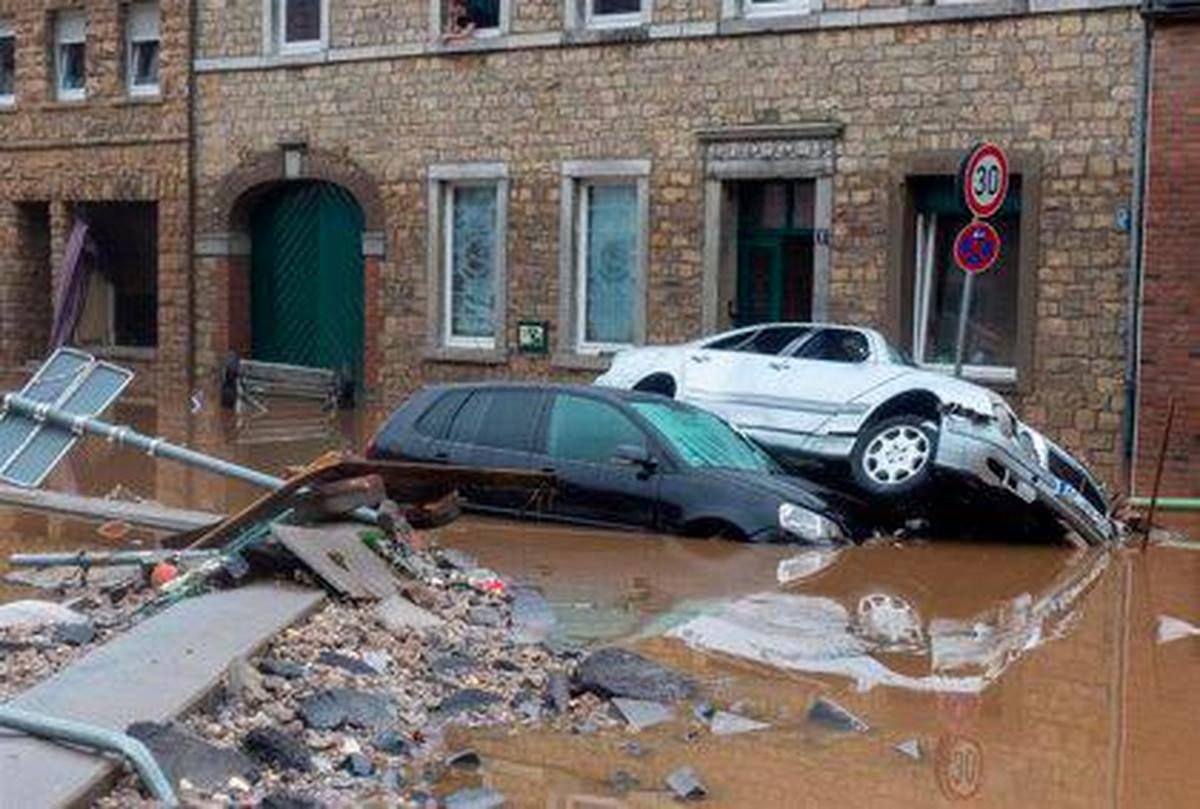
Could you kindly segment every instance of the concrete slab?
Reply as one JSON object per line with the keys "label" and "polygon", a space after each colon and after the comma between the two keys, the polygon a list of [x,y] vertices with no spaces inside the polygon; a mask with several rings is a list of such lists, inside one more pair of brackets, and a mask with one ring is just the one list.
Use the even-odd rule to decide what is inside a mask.
{"label": "concrete slab", "polygon": [[[250,655],[276,633],[306,616],[320,604],[325,596],[319,591],[261,583],[188,599],[151,618],[7,703],[13,707],[122,731],[133,722],[143,720],[163,722],[183,714],[218,683],[233,657]],[[51,807],[79,805],[94,796],[118,770],[115,761],[23,735],[0,733],[0,782],[3,786],[3,807]]]}
{"label": "concrete slab", "polygon": [[332,523],[315,528],[277,524],[271,527],[272,535],[324,581],[339,592],[352,599],[371,600],[385,599],[398,594],[399,590],[395,574],[389,565],[375,552],[364,543],[360,535],[368,528],[360,523]]}

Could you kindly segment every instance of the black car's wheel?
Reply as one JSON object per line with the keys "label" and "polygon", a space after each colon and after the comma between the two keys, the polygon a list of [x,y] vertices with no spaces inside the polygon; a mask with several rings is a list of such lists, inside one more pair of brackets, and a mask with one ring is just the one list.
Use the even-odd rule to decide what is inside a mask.
{"label": "black car's wheel", "polygon": [[897,497],[910,494],[922,487],[930,478],[937,447],[938,429],[934,423],[915,415],[901,415],[868,425],[856,442],[850,457],[851,471],[856,483],[869,494],[886,497]]}

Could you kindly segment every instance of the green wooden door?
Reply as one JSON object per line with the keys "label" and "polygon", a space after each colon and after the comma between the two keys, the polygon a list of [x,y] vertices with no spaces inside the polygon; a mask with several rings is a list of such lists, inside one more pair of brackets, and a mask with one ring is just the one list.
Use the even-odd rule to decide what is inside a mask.
{"label": "green wooden door", "polygon": [[364,334],[364,280],[362,249],[363,213],[352,195],[341,187],[326,183],[289,183],[265,198],[255,210],[252,223],[252,268],[251,301],[253,355],[255,359],[339,370],[361,383]]}
{"label": "green wooden door", "polygon": [[[814,230],[811,225],[811,184],[776,182],[752,182],[740,184],[739,195],[737,302],[733,317],[735,327],[775,321],[809,321],[812,316]],[[800,198],[806,192],[810,199],[806,206]]]}

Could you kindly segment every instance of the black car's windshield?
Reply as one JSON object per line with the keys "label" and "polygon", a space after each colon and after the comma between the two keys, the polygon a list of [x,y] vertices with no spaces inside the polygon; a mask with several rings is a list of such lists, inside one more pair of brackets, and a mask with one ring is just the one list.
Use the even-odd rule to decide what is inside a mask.
{"label": "black car's windshield", "polygon": [[639,401],[631,403],[631,407],[651,424],[662,437],[677,453],[690,468],[720,468],[747,471],[773,473],[777,468],[769,456],[714,415],[694,408],[681,406],[672,402]]}

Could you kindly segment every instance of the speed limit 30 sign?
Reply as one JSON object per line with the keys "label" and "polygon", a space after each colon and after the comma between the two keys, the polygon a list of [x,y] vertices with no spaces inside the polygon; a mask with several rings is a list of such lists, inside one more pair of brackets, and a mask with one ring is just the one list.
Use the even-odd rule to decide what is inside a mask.
{"label": "speed limit 30 sign", "polygon": [[1000,147],[992,143],[984,143],[974,148],[963,165],[961,181],[966,205],[975,216],[981,219],[986,219],[996,214],[1002,206],[1007,195],[1009,180],[1009,166],[1007,157]]}

